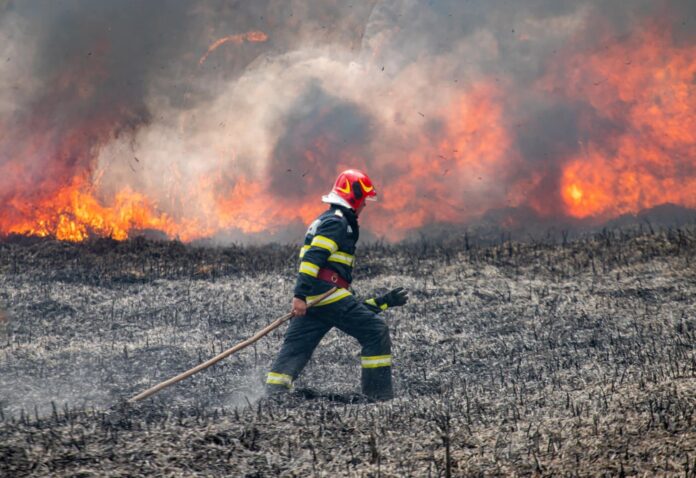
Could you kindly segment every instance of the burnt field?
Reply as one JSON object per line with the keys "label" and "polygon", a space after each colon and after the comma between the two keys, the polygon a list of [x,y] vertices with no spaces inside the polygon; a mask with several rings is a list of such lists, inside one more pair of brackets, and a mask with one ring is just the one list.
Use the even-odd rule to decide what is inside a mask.
{"label": "burnt field", "polygon": [[396,400],[382,404],[350,403],[359,386],[359,348],[353,340],[334,331],[326,336],[296,386],[299,391],[281,401],[262,398],[264,375],[283,337],[279,331],[215,366],[134,406],[124,404],[127,398],[226,349],[287,311],[294,280],[297,248],[288,246],[204,248],[169,242],[95,240],[76,245],[47,240],[11,239],[0,244],[0,305],[4,310],[0,324],[0,476],[118,476],[167,475],[294,476],[645,475],[696,476],[696,233],[692,227],[658,232],[607,232],[567,243],[560,240],[482,246],[460,238],[442,242],[365,246],[359,250],[355,292],[363,297],[401,285],[412,291],[409,305],[386,312],[394,344]]}

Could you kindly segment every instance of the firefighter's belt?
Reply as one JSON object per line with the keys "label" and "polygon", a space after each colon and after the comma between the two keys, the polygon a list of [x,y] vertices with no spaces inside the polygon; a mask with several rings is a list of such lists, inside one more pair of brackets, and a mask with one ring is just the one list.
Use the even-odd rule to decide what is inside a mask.
{"label": "firefighter's belt", "polygon": [[350,285],[350,283],[342,277],[335,271],[327,268],[320,268],[318,273],[317,278],[335,286],[347,289]]}

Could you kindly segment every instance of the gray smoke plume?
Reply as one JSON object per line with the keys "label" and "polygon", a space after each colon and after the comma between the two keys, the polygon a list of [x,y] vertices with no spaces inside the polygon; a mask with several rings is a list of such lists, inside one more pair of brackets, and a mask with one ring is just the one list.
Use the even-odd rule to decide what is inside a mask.
{"label": "gray smoke plume", "polygon": [[[326,191],[340,169],[352,166],[368,168],[383,195],[368,224],[383,235],[389,230],[403,231],[433,222],[465,222],[493,208],[534,207],[559,218],[565,214],[559,185],[565,162],[587,153],[589,142],[608,150],[614,147],[600,137],[633,133],[620,117],[607,115],[587,98],[552,94],[538,86],[555,70],[556,89],[578,73],[555,66],[577,53],[600,52],[611,42],[621,42],[653,24],[666,31],[676,47],[694,49],[696,5],[689,0],[615,2],[555,0],[472,0],[328,2],[316,0],[208,1],[65,0],[30,0],[0,4],[0,210],[6,218],[25,219],[37,197],[47,198],[79,175],[90,179],[93,194],[108,207],[122,190],[143,194],[160,212],[209,236],[232,228],[248,232],[280,229],[311,214],[297,211]],[[680,146],[669,152],[687,153],[677,163],[681,175],[695,181],[692,149]],[[398,212],[409,216],[401,221],[392,218]],[[688,99],[693,102],[693,82]]]}

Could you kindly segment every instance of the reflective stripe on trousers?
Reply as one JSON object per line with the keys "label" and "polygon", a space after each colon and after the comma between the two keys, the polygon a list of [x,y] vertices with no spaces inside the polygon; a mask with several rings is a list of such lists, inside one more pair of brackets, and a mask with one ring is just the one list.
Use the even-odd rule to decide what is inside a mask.
{"label": "reflective stripe on trousers", "polygon": [[362,368],[375,368],[392,366],[392,355],[380,355],[378,356],[362,356],[361,359]]}
{"label": "reflective stripe on trousers", "polygon": [[292,376],[285,374],[273,372],[268,372],[266,384],[277,385],[281,385],[290,388],[292,384]]}

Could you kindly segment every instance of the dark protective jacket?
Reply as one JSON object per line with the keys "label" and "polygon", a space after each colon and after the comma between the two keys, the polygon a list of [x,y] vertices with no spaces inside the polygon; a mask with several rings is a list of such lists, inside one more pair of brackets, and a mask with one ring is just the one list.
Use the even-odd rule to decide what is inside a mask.
{"label": "dark protective jacket", "polygon": [[[388,307],[382,298],[370,299],[361,304],[348,289],[340,288],[307,311],[307,315],[292,319],[282,346],[268,374],[266,382],[268,393],[281,393],[290,389],[310,359],[313,352],[325,334],[334,327],[357,339],[361,346],[361,377],[363,393],[371,400],[384,400],[393,398],[391,341],[388,326],[377,314]],[[339,275],[348,282],[352,281],[355,251],[359,233],[356,215],[352,210],[333,205],[318,217],[308,228],[300,255],[300,264],[294,293],[296,297],[309,301],[331,289],[335,285],[318,278],[320,269],[325,268]]]}
{"label": "dark protective jacket", "polygon": [[[327,268],[335,272],[348,282],[352,282],[356,245],[359,238],[359,228],[356,215],[352,210],[335,205],[331,205],[329,209],[319,216],[309,227],[306,233],[304,243],[300,251],[300,264],[293,296],[309,301],[333,287],[330,283],[317,278],[320,268]],[[317,305],[326,305],[343,299],[352,293],[346,289],[340,288]],[[386,304],[380,304],[380,299],[370,299],[364,302],[373,312],[379,312],[386,309]]]}

